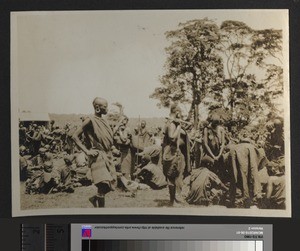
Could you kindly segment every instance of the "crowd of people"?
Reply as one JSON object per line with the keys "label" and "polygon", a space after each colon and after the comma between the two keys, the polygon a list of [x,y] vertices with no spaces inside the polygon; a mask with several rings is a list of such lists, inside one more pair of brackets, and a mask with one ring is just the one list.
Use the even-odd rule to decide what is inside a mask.
{"label": "crowd of people", "polygon": [[[73,193],[80,186],[88,186],[93,185],[97,187],[97,193],[88,199],[94,207],[105,207],[105,195],[112,191],[118,192],[129,191],[133,198],[138,189],[168,189],[170,206],[179,206],[183,203],[206,206],[213,205],[222,205],[232,208],[249,208],[253,206],[268,209],[285,209],[286,205],[283,120],[279,117],[274,117],[267,122],[263,130],[234,132],[223,124],[220,116],[214,115],[209,116],[207,121],[203,121],[196,126],[183,119],[180,107],[174,103],[170,108],[170,115],[165,120],[164,128],[158,126],[152,130],[148,130],[146,121],[142,120],[135,128],[128,127],[129,118],[121,113],[116,121],[108,121],[106,116],[108,109],[107,101],[102,98],[95,98],[93,102],[94,115],[83,117],[80,126],[72,126],[69,122],[63,127],[56,126],[53,120],[48,126],[33,122],[25,125],[21,121],[19,126],[20,162],[20,180],[25,182],[27,194],[64,192]],[[183,192],[184,187],[188,187],[187,192]]]}

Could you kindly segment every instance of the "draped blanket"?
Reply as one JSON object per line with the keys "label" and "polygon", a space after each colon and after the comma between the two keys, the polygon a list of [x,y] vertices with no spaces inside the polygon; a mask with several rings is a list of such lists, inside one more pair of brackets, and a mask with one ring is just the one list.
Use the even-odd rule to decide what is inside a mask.
{"label": "draped blanket", "polygon": [[93,136],[94,145],[92,145],[96,148],[99,148],[105,151],[110,151],[111,147],[113,144],[113,132],[107,120],[101,117],[94,116],[90,116],[90,119],[92,123],[94,135]]}
{"label": "draped blanket", "polygon": [[92,142],[92,147],[97,150],[99,150],[98,156],[89,158],[89,165],[91,169],[92,180],[95,184],[102,183],[107,183],[110,189],[113,190],[116,182],[115,170],[112,159],[111,148],[113,144],[113,132],[108,122],[103,118],[95,116],[91,116],[90,118],[93,127],[93,131],[88,134]]}
{"label": "draped blanket", "polygon": [[258,175],[258,171],[263,168],[267,160],[263,149],[258,149],[253,145],[249,143],[242,143],[230,146],[229,159],[229,167],[231,178],[231,187],[230,189],[232,200],[235,196],[236,188],[238,187],[241,189],[243,198],[248,199],[255,197],[261,193],[261,187],[260,180]]}
{"label": "draped blanket", "polygon": [[210,171],[209,169],[205,168],[198,168],[193,170],[190,180],[190,190],[188,195],[186,199],[189,204],[208,205],[215,203],[213,202],[215,201],[219,201],[222,195],[222,190],[218,187],[221,183],[221,181],[216,174]]}

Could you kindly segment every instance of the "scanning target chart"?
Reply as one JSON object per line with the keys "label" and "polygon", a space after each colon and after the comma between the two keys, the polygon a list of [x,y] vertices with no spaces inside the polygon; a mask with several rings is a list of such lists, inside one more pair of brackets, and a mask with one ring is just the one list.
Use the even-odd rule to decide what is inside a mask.
{"label": "scanning target chart", "polygon": [[83,240],[82,247],[82,251],[136,251],[184,251],[182,250],[189,251],[263,251],[263,241],[235,241],[237,240],[229,241],[197,241],[191,240],[187,241],[183,240],[180,241],[176,240],[172,241],[154,240],[131,240],[127,241],[123,240]]}
{"label": "scanning target chart", "polygon": [[195,225],[171,225],[135,224],[131,225],[123,224],[71,224],[71,251],[150,251],[154,250],[159,251],[179,251],[183,250],[188,251],[272,251],[272,225]]}

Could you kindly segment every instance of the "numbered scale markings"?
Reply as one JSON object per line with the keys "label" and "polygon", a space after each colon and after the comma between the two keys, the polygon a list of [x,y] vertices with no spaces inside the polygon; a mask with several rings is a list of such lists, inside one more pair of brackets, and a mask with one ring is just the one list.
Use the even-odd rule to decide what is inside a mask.
{"label": "numbered scale markings", "polygon": [[21,224],[21,251],[65,251],[69,250],[69,225],[65,224]]}

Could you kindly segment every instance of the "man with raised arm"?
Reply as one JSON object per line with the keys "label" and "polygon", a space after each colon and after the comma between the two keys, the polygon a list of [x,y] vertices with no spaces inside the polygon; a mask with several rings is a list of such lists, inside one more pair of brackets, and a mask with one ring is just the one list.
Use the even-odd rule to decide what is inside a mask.
{"label": "man with raised arm", "polygon": [[[95,111],[94,115],[87,117],[83,122],[81,127],[71,136],[77,145],[89,158],[89,166],[91,169],[92,180],[97,188],[97,194],[89,199],[94,207],[105,207],[105,195],[109,192],[113,190],[116,183],[115,169],[113,163],[111,148],[113,144],[113,132],[109,124],[106,119],[101,116],[107,114],[107,101],[101,97],[96,97],[93,102],[94,111]],[[79,136],[83,133],[87,141],[85,146],[81,141]]]}

